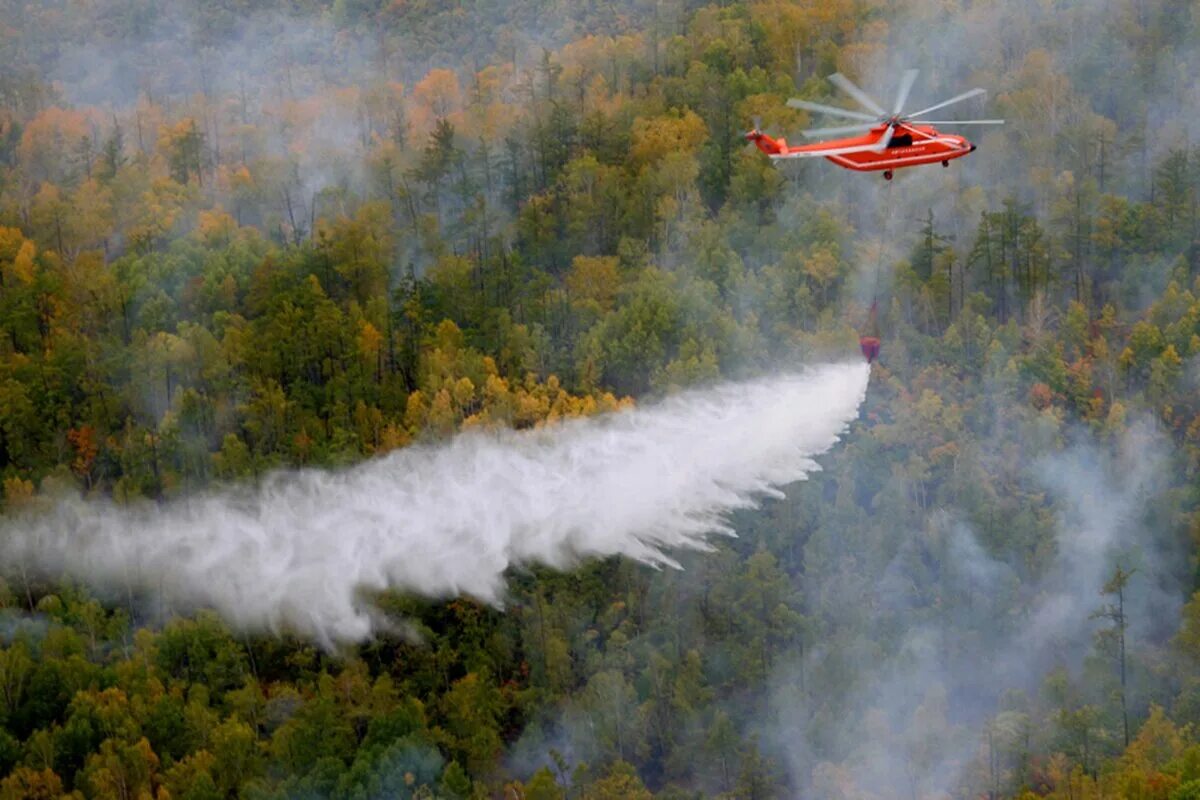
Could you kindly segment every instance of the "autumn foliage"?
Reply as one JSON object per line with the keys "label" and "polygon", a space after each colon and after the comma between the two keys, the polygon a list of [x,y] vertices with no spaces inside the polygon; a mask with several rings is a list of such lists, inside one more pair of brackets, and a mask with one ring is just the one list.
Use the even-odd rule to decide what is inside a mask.
{"label": "autumn foliage", "polygon": [[[74,492],[93,502],[166,503],[289,468],[332,468],[480,428],[532,429],[627,408],[688,386],[793,367],[809,358],[857,358],[857,338],[877,298],[882,350],[860,420],[814,478],[734,520],[740,536],[664,575],[624,562],[593,562],[574,573],[515,572],[506,608],[385,595],[366,599],[405,628],[337,655],[287,636],[243,636],[207,612],[177,616],[154,595],[94,598],[70,581],[44,582],[17,563],[0,565],[0,798],[575,798],[1200,797],[1200,598],[1194,569],[1200,538],[1200,161],[1187,137],[1197,90],[1193,54],[1200,18],[1186,3],[1037,4],[848,2],[458,3],[253,1],[216,4],[111,3],[23,3],[0,24],[0,508],[16,520]],[[841,103],[824,77],[840,69],[869,84],[902,48],[938,88],[987,85],[989,108],[1010,122],[952,169],[898,175],[892,195],[827,163],[773,165],[741,138],[754,116],[788,136],[818,121],[783,104],[790,95]],[[1046,464],[1083,441],[1091,464],[1165,452],[1120,523],[1131,532],[1130,616],[1112,614],[1111,578],[1058,570],[1068,505],[1045,488]],[[1071,622],[1083,635],[1032,656],[1047,596],[1095,577]],[[995,693],[973,681],[977,653],[1020,672],[1027,659],[1047,670]],[[1091,510],[1139,477],[1133,468],[1088,486]],[[933,658],[918,692],[896,677],[917,658]],[[971,45],[966,67],[935,38],[949,31]]]}

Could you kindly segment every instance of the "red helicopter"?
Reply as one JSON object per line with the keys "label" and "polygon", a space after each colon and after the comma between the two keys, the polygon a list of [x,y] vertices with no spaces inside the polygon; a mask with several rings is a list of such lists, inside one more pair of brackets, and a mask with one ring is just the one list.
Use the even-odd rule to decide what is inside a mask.
{"label": "red helicopter", "polygon": [[848,94],[870,114],[793,98],[787,102],[787,106],[859,121],[853,125],[805,130],[802,134],[814,137],[854,133],[862,135],[799,146],[790,146],[784,138],[775,139],[763,133],[757,124],[744,137],[773,159],[823,157],[843,167],[858,171],[883,171],[883,178],[891,180],[895,169],[940,162],[947,168],[950,160],[964,156],[975,150],[976,146],[960,135],[940,133],[934,125],[1001,125],[1005,120],[993,119],[932,121],[917,119],[927,114],[984,93],[984,89],[976,88],[914,113],[904,114],[902,109],[918,73],[915,69],[904,73],[891,113],[886,112],[878,103],[842,74],[831,75],[829,80]]}

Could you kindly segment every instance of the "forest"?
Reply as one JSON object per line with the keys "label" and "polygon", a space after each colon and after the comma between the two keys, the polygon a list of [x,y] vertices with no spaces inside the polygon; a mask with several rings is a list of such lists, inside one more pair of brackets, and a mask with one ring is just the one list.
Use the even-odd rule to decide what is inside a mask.
{"label": "forest", "polygon": [[[198,494],[258,485],[293,470],[342,470],[404,449],[437,447],[468,431],[537,431],[655,403],[691,388],[771,374],[801,363],[858,359],[857,337],[875,300],[884,347],[858,417],[809,478],[728,517],[737,538],[714,537],[712,552],[675,552],[681,571],[616,557],[508,570],[505,602],[387,592],[372,599],[398,630],[332,646],[292,630],[247,629],[206,607],[165,609],[154,601],[0,561],[0,800],[23,798],[387,798],[534,800],[989,798],[1187,800],[1200,797],[1200,266],[1200,5],[1191,0],[679,0],[456,2],[437,0],[0,0],[0,539],[68,498],[129,508],[170,507]],[[967,131],[979,150],[949,165],[902,170],[889,182],[817,159],[775,164],[743,139],[752,119],[790,139],[823,121],[784,105],[789,97],[844,104],[828,76],[841,71],[883,99],[908,67],[922,70],[913,97],[932,102],[980,85],[969,115],[1004,117],[1004,127]]]}

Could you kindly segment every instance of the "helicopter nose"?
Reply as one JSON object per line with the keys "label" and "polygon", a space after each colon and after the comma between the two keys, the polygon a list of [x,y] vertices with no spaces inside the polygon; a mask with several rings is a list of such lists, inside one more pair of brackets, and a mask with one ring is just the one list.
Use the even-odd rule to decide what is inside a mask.
{"label": "helicopter nose", "polygon": [[974,152],[977,148],[977,144],[976,146],[973,142],[970,146],[970,148],[969,152]]}

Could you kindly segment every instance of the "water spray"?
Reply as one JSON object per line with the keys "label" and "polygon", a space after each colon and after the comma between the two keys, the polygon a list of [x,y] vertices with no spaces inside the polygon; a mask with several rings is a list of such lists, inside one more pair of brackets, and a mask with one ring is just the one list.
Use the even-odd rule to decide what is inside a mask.
{"label": "water spray", "polygon": [[709,548],[710,535],[732,533],[725,516],[820,468],[813,458],[831,447],[858,412],[870,373],[866,363],[818,366],[800,373],[685,392],[653,405],[589,419],[573,420],[529,432],[469,432],[442,444],[412,446],[344,470],[279,471],[252,487],[217,491],[158,506],[62,500],[40,515],[0,522],[0,559],[45,577],[73,576],[92,586],[123,593],[143,589],[166,594],[172,608],[212,607],[238,629],[293,632],[326,643],[360,641],[387,625],[364,596],[390,589],[434,598],[467,595],[495,605],[504,602],[504,571],[511,566],[537,563],[565,569],[585,558],[622,555],[656,566],[675,566],[671,551]]}

